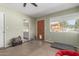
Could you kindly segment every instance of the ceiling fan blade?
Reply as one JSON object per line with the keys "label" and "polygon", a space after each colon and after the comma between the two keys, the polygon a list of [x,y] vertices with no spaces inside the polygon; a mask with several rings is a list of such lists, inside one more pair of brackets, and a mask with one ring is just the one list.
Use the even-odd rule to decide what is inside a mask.
{"label": "ceiling fan blade", "polygon": [[23,7],[25,7],[27,3],[25,3],[24,2]]}
{"label": "ceiling fan blade", "polygon": [[33,5],[36,7],[37,7],[37,4],[35,3],[30,3]]}

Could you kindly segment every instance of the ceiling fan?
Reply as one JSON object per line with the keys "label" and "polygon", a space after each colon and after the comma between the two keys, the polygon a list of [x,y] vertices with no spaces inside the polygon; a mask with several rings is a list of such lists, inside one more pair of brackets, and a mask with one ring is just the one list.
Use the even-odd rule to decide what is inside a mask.
{"label": "ceiling fan", "polygon": [[[36,7],[39,6],[35,3],[29,3]],[[26,7],[27,3],[23,3],[23,7]]]}

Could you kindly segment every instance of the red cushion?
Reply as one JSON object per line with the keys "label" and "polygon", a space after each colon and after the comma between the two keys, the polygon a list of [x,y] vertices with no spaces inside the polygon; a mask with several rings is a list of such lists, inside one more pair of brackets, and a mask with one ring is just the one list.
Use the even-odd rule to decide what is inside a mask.
{"label": "red cushion", "polygon": [[62,56],[66,55],[71,56],[79,56],[79,52],[77,52],[69,50],[59,50],[56,54],[56,56]]}

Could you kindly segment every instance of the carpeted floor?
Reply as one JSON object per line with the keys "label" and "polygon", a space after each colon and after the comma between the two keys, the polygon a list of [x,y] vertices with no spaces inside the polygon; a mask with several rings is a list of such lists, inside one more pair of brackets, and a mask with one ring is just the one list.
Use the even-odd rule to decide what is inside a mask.
{"label": "carpeted floor", "polygon": [[45,42],[40,42],[42,41],[33,40],[35,41],[30,41],[22,44],[22,45],[17,46],[8,48],[6,49],[0,50],[0,55],[5,56],[54,56],[57,50],[53,48],[51,48],[49,43]]}

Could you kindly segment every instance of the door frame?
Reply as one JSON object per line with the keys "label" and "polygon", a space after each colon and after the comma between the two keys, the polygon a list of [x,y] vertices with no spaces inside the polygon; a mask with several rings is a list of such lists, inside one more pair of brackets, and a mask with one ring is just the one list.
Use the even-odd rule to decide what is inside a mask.
{"label": "door frame", "polygon": [[3,48],[7,47],[6,46],[5,38],[6,40],[6,35],[5,30],[6,32],[5,25],[6,27],[5,23],[6,25],[5,20],[5,13],[4,12],[0,12],[2,16],[2,21],[3,19],[2,23],[3,27],[2,28],[3,30],[2,31],[3,35],[2,33],[3,39],[2,37],[3,43],[3,45],[4,46],[0,47],[0,49]]}
{"label": "door frame", "polygon": [[[23,33],[27,31],[23,31],[22,35],[23,42],[27,42],[27,41],[31,40],[30,35],[30,20],[29,20],[25,18],[26,19],[23,19],[23,27],[25,27],[24,24],[25,23],[24,20],[26,21],[27,21],[28,27],[28,33],[29,31],[28,36],[29,34],[28,40],[25,40],[23,37],[24,37]],[[27,30],[25,28],[22,29]]]}

